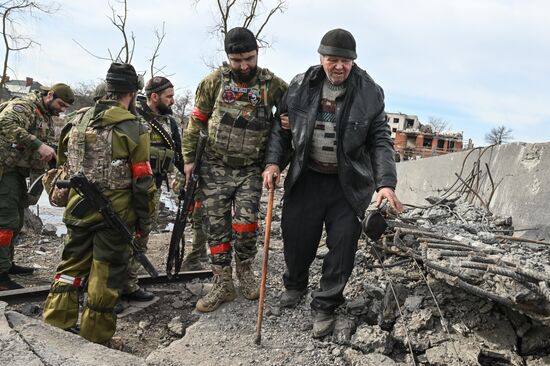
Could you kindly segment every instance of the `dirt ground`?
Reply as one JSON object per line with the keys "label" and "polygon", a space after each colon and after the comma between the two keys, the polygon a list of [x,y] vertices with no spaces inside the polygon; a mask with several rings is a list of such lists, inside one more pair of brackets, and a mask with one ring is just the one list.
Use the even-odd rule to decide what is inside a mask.
{"label": "dirt ground", "polygon": [[[502,365],[537,366],[550,364],[550,327],[543,326],[523,315],[487,300],[450,286],[421,270],[412,261],[385,253],[381,259],[365,240],[360,240],[353,272],[344,293],[348,301],[338,309],[338,317],[350,325],[340,333],[317,340],[311,339],[311,322],[308,299],[303,300],[296,309],[279,309],[277,300],[283,288],[282,277],[285,267],[282,251],[283,246],[280,227],[281,192],[278,192],[274,211],[269,258],[270,269],[265,311],[265,337],[273,344],[285,345],[283,350],[265,348],[260,357],[271,361],[262,364],[293,366],[308,364],[323,365],[411,365],[410,350],[415,354],[416,365]],[[156,303],[138,312],[119,318],[115,337],[120,337],[124,343],[123,351],[145,358],[155,350],[166,348],[184,336],[187,328],[201,317],[192,310],[208,279],[196,279],[187,283],[174,283],[148,286],[160,298]],[[50,284],[63,247],[63,238],[55,235],[26,234],[16,246],[15,259],[18,264],[33,266],[36,270],[34,276],[14,276],[14,280],[27,287]],[[409,220],[424,221],[423,226],[428,229],[434,222],[438,223],[436,231],[441,233],[447,230],[478,231],[476,209],[459,204],[467,210],[460,214],[463,221],[472,215],[472,221],[458,225],[452,215],[434,209],[410,214]],[[151,234],[148,257],[159,271],[163,271],[171,232],[165,231]],[[225,317],[228,323],[220,324],[220,334],[210,334],[211,339],[201,339],[199,344],[205,347],[239,328],[241,318],[255,320],[256,310],[253,306],[239,308],[240,318]],[[328,250],[323,237],[315,260],[311,267],[309,293],[318,285],[321,274],[322,261]],[[33,302],[9,306],[8,308],[39,319],[42,311],[42,302]],[[258,243],[259,253],[256,259],[256,270],[260,270],[263,230],[261,226]],[[164,209],[161,218],[165,224],[173,220],[174,213]],[[543,248],[533,252],[541,258],[547,258],[548,250]],[[254,359],[254,349],[246,348],[240,356],[247,355]],[[192,238],[189,228],[186,232],[187,251]],[[262,224],[265,213],[265,195],[260,212]],[[293,331],[292,340],[284,329]]]}
{"label": "dirt ground", "polygon": [[[195,303],[199,298],[186,288],[189,283],[177,283],[163,284],[146,287],[159,297],[158,301],[145,309],[118,319],[115,337],[120,337],[124,343],[123,351],[131,353],[138,356],[145,357],[153,351],[166,346],[183,335],[183,333],[171,331],[167,326],[174,317],[179,316],[184,329],[197,320],[198,316],[192,313]],[[20,265],[29,266],[35,268],[34,274],[30,276],[12,276],[13,280],[25,287],[29,287],[49,285],[55,273],[55,269],[60,260],[63,247],[63,235],[38,235],[27,230],[20,237],[15,249],[15,262]],[[170,231],[151,233],[147,256],[159,272],[165,272],[165,260],[170,238]],[[14,310],[37,319],[42,317],[43,301],[9,305],[8,310]],[[166,209],[161,216],[164,224],[174,215]],[[191,234],[187,229],[186,234],[186,241],[190,246]],[[208,279],[191,281],[197,283],[209,283]],[[140,274],[148,274],[142,268]]]}

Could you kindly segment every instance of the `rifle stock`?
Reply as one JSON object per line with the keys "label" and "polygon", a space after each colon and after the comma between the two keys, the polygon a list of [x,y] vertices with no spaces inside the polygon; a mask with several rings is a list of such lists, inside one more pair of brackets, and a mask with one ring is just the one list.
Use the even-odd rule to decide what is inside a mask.
{"label": "rifle stock", "polygon": [[[103,225],[98,226],[113,228],[119,232],[130,245],[132,249],[133,255],[145,269],[152,278],[157,277],[158,273],[152,264],[138,245],[132,232],[126,224],[115,211],[112,206],[111,201],[103,194],[101,189],[96,182],[91,182],[81,171],[71,177],[69,181],[59,181],[55,184],[60,188],[72,188],[78,191],[83,196],[82,204],[75,207],[76,210],[79,206],[97,210],[101,214],[104,220]],[[81,215],[81,212],[76,213]]]}
{"label": "rifle stock", "polygon": [[190,178],[185,187],[180,189],[178,210],[171,237],[166,266],[166,273],[169,278],[178,274],[180,270],[184,255],[185,247],[184,232],[188,219],[189,212],[193,210],[195,192],[202,163],[202,158],[207,140],[207,133],[201,130],[199,136],[197,143],[196,152],[193,170]]}

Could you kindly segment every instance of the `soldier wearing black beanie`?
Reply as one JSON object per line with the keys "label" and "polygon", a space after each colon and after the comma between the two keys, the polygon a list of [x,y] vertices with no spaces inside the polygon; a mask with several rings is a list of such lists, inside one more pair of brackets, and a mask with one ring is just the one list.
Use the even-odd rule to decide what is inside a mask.
{"label": "soldier wearing black beanie", "polygon": [[258,214],[261,192],[261,168],[270,127],[275,123],[273,112],[287,88],[286,83],[267,69],[258,67],[258,44],[254,33],[244,27],[236,27],[227,32],[224,43],[228,61],[201,81],[197,89],[194,104],[182,142],[186,176],[190,177],[193,171],[197,144],[200,131],[208,130],[208,139],[202,162],[198,187],[205,211],[208,242],[214,276],[213,285],[209,292],[198,300],[195,308],[201,312],[215,311],[223,302],[233,301],[237,295],[233,281],[231,264],[234,252],[236,274],[239,281],[240,293],[250,301],[259,298],[259,282],[253,269],[255,256],[257,252]]}

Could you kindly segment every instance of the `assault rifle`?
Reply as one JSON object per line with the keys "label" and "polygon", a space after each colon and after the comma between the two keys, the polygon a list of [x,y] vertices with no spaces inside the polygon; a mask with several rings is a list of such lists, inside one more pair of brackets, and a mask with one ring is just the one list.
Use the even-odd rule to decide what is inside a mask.
{"label": "assault rifle", "polygon": [[158,273],[143,251],[135,241],[133,234],[126,224],[120,217],[113,208],[111,202],[103,193],[97,182],[91,182],[82,172],[78,172],[67,181],[59,181],[55,184],[60,188],[73,188],[84,198],[75,207],[71,213],[73,215],[80,218],[84,216],[89,209],[96,209],[102,216],[104,221],[99,224],[91,226],[90,230],[95,230],[103,228],[112,228],[118,231],[130,245],[132,249],[133,255],[145,269],[152,278],[157,277]]}
{"label": "assault rifle", "polygon": [[201,130],[199,136],[197,143],[194,165],[190,179],[186,183],[186,187],[182,186],[179,195],[179,203],[176,218],[173,229],[170,242],[166,266],[166,273],[169,278],[178,274],[180,270],[184,255],[185,245],[184,230],[188,220],[188,216],[194,206],[194,197],[198,179],[198,174],[200,170],[202,162],[202,157],[207,141],[207,133]]}

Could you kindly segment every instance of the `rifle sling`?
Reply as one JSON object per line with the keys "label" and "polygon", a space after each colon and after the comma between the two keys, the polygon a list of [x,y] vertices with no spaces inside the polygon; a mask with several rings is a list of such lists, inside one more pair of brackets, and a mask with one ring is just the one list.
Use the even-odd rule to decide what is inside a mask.
{"label": "rifle sling", "polygon": [[161,136],[166,147],[174,151],[175,151],[175,145],[170,135],[157,120],[143,109],[137,108],[138,111],[146,121],[150,124],[151,128],[157,132]]}

